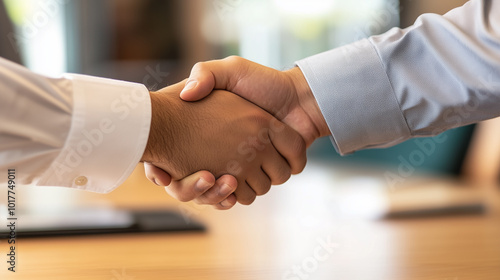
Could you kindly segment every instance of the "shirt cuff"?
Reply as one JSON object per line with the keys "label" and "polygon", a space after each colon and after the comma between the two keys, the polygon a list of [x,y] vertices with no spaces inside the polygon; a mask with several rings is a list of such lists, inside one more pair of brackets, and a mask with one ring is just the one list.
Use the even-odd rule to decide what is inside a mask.
{"label": "shirt cuff", "polygon": [[142,157],[148,140],[151,120],[151,102],[148,91],[144,85],[133,83],[73,74],[68,74],[64,77],[72,81],[73,93],[73,113],[70,131],[62,150],[56,159],[35,185],[52,186],[62,186],[102,193],[110,192],[125,181]]}
{"label": "shirt cuff", "polygon": [[375,49],[367,38],[349,45],[322,53],[302,60],[296,63],[303,73],[317,101],[323,115],[332,134],[332,141],[338,152],[342,155],[348,154],[360,149],[373,148],[380,148],[390,146],[410,138],[410,132],[385,70]]}

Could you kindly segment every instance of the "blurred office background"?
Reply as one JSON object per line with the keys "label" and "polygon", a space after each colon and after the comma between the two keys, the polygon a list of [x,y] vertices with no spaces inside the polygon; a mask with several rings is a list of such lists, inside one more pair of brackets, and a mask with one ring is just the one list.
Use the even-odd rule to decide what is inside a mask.
{"label": "blurred office background", "polygon": [[[130,235],[121,237],[61,238],[22,241],[19,266],[27,279],[71,279],[62,275],[85,275],[93,279],[244,279],[284,279],[288,268],[306,262],[318,245],[317,240],[331,237],[336,246],[328,261],[315,268],[311,279],[423,279],[477,279],[490,269],[491,279],[498,275],[499,245],[498,215],[443,219],[357,221],[348,215],[377,218],[387,213],[434,214],[484,214],[484,199],[472,191],[478,184],[462,185],[455,177],[465,172],[477,177],[497,180],[500,169],[499,120],[488,124],[454,129],[436,138],[412,140],[388,149],[363,151],[344,157],[338,155],[327,138],[317,141],[309,151],[309,162],[304,172],[255,201],[251,207],[236,206],[229,211],[212,211],[211,207],[173,201],[164,191],[146,180],[140,165],[121,187],[107,195],[86,193],[74,189],[26,187],[18,188],[20,225],[57,233],[60,228],[129,226],[129,209],[173,208],[186,223],[201,220],[209,230],[199,235]],[[385,31],[397,26],[407,27],[423,12],[443,13],[463,4],[464,0],[124,0],[3,0],[16,31],[7,38],[12,46],[9,58],[20,61],[34,71],[48,75],[74,72],[139,82],[154,90],[184,79],[195,62],[238,55],[278,69],[290,68],[296,60]],[[387,173],[418,180],[406,187],[387,191]],[[7,215],[5,203],[0,195],[0,219]]]}
{"label": "blurred office background", "polygon": [[[411,140],[388,149],[362,151],[342,158],[334,150],[328,138],[318,140],[309,151],[308,165],[303,173],[293,177],[284,186],[274,187],[270,193],[257,199],[251,207],[236,206],[230,211],[211,211],[210,207],[174,201],[164,191],[146,180],[140,165],[121,187],[107,195],[97,195],[64,188],[42,188],[26,186],[18,189],[20,201],[18,210],[24,230],[44,234],[67,234],[75,231],[125,231],[136,222],[132,210],[173,209],[178,216],[167,223],[153,221],[154,226],[166,224],[165,230],[191,230],[195,221],[200,220],[209,231],[196,237],[192,250],[185,250],[193,240],[188,238],[160,236],[144,249],[142,236],[131,235],[124,247],[118,238],[116,252],[123,252],[115,263],[109,264],[113,257],[102,256],[107,270],[109,266],[120,267],[127,263],[120,258],[135,261],[136,253],[151,252],[138,266],[151,267],[149,263],[156,263],[159,271],[170,273],[179,269],[178,255],[185,254],[186,270],[195,275],[193,260],[200,254],[203,269],[222,267],[219,258],[234,271],[234,250],[240,250],[242,261],[254,260],[260,264],[270,248],[286,248],[278,258],[287,265],[303,259],[309,251],[310,241],[345,228],[346,236],[337,238],[342,246],[337,257],[352,256],[353,249],[361,263],[372,263],[365,259],[367,252],[380,254],[373,259],[389,263],[389,256],[397,256],[394,267],[399,266],[400,254],[421,240],[428,240],[435,246],[435,240],[463,240],[435,235],[441,225],[430,220],[422,225],[403,224],[388,219],[367,224],[366,229],[348,228],[359,220],[451,214],[483,214],[487,208],[484,197],[475,192],[477,184],[465,185],[455,179],[465,165],[475,177],[497,179],[500,168],[499,121],[490,125],[454,129],[436,138]],[[190,69],[195,62],[238,55],[278,69],[290,68],[296,60],[376,34],[382,33],[396,26],[407,27],[423,12],[443,12],[466,2],[462,0],[400,0],[146,0],[3,0],[16,32],[7,37],[12,47],[20,50],[18,59],[30,69],[47,75],[74,72],[139,82],[154,90],[176,82],[188,76]],[[95,243],[69,239],[71,246],[59,245],[40,251],[43,256],[76,256],[63,258],[95,261],[84,254]],[[408,225],[412,235],[428,227],[419,238],[396,239]],[[23,252],[25,263],[40,263],[36,250]],[[461,224],[450,220],[456,227],[444,226],[454,235]],[[365,270],[359,270],[359,261],[354,261],[352,272],[362,274]],[[496,244],[498,233],[492,232],[489,244]],[[0,207],[0,219],[7,216],[6,207]],[[477,235],[482,238],[486,229],[479,226]],[[76,264],[63,271],[74,273]],[[131,268],[133,276],[145,275]],[[170,249],[178,243],[180,248],[177,252]],[[332,271],[344,266],[330,265]],[[467,255],[451,250],[452,255]],[[0,196],[0,205],[8,203]],[[419,267],[410,259],[410,267]],[[103,279],[110,279],[108,269]],[[262,225],[268,226],[265,231],[259,230]],[[423,267],[429,263],[424,256]],[[388,173],[399,178],[387,178]],[[378,279],[392,279],[381,275]]]}
{"label": "blurred office background", "polygon": [[[198,61],[221,58],[231,55],[238,55],[278,69],[285,69],[292,66],[296,60],[373,35],[382,33],[396,26],[405,27],[411,25],[418,15],[427,12],[443,13],[466,2],[462,0],[432,1],[388,0],[247,0],[188,0],[108,0],[72,0],[4,0],[9,15],[16,27],[16,34],[10,39],[15,47],[19,47],[23,63],[34,71],[50,75],[56,75],[63,72],[74,72],[139,82],[153,90],[176,82],[188,76],[190,68]],[[446,132],[440,139],[431,140],[435,147],[431,153],[425,153],[414,139],[388,149],[361,151],[346,157],[340,157],[334,150],[328,138],[316,142],[309,152],[310,160],[320,160],[336,164],[375,167],[383,169],[396,168],[408,160],[415,169],[415,173],[426,172],[441,174],[456,175],[460,173],[474,127],[470,126]]]}

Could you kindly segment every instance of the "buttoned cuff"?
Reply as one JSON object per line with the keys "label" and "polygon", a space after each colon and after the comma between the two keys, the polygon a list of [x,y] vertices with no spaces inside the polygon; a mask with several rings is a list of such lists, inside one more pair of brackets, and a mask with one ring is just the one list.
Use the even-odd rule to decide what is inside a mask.
{"label": "buttoned cuff", "polygon": [[73,93],[73,108],[71,128],[63,148],[48,170],[41,176],[36,185],[51,186],[62,186],[102,193],[106,193],[111,191],[122,183],[131,174],[143,155],[149,135],[151,116],[151,102],[148,91],[144,85],[133,83],[73,74],[68,74],[64,77],[72,81]]}
{"label": "buttoned cuff", "polygon": [[359,150],[369,148],[380,148],[390,146],[410,138],[410,132],[382,63],[373,45],[367,38],[355,43],[319,54],[296,62],[303,73],[318,103],[324,117],[332,134],[332,142],[341,156]]}

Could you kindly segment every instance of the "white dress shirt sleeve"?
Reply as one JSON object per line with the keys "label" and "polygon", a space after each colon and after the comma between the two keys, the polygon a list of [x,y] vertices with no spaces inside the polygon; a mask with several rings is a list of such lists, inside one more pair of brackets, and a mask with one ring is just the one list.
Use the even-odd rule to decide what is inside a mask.
{"label": "white dress shirt sleeve", "polygon": [[500,115],[500,1],[488,0],[473,0],[445,15],[426,14],[419,17],[413,26],[406,29],[394,28],[383,34],[301,60],[297,64],[305,75],[332,134],[332,141],[340,154],[348,154],[360,149],[392,146],[413,137],[436,135],[448,129],[469,124]]}
{"label": "white dress shirt sleeve", "polygon": [[[148,140],[151,118],[151,103],[148,91],[144,85],[126,82],[81,75],[67,74],[60,78],[50,78],[36,74],[21,66],[0,58],[0,170],[4,170],[15,169],[19,183],[33,183],[39,186],[63,186],[103,193],[111,191],[123,182],[131,173],[143,155]],[[6,176],[0,176],[0,182],[6,182]]]}

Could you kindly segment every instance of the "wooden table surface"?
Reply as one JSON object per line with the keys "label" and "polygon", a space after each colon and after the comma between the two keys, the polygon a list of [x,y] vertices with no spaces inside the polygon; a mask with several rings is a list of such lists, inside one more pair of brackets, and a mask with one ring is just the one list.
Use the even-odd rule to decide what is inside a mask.
{"label": "wooden table surface", "polygon": [[[344,279],[410,280],[414,279],[437,280],[500,280],[500,193],[492,192],[489,196],[489,210],[486,214],[422,219],[372,220],[353,218],[343,215],[332,189],[334,184],[360,182],[368,179],[341,179],[341,174],[312,164],[307,167],[305,172],[284,185],[274,187],[268,195],[261,197],[251,206],[238,206],[229,211],[217,211],[190,203],[179,203],[168,197],[162,189],[147,182],[139,166],[125,184],[110,194],[102,195],[77,192],[79,203],[99,205],[109,203],[121,207],[144,208],[171,207],[183,213],[185,218],[203,221],[209,227],[205,233],[167,233],[18,239],[18,261],[16,273],[8,272],[5,262],[0,267],[0,279],[113,279],[117,280],[166,279],[256,279],[260,280]],[[5,259],[5,241],[1,240],[1,252]]]}

